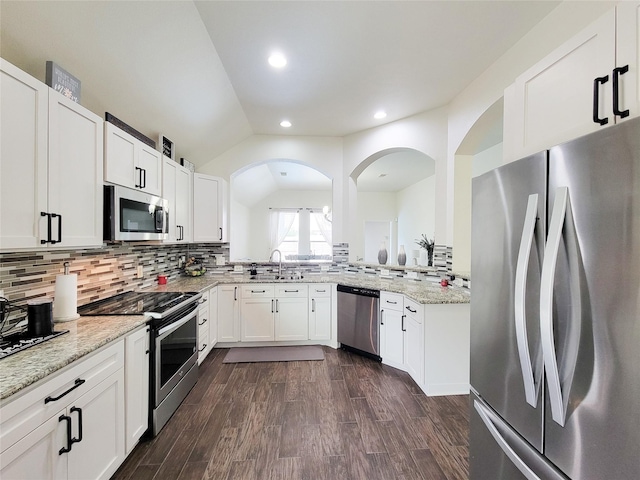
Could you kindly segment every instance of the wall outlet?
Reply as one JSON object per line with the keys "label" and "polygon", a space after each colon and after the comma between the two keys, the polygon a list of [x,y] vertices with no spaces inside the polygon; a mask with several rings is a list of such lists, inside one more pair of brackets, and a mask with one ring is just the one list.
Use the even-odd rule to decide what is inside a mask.
{"label": "wall outlet", "polygon": [[390,270],[388,269],[382,269],[384,268],[380,269],[380,276],[382,277],[386,277],[390,276]]}
{"label": "wall outlet", "polygon": [[233,272],[236,273],[242,273],[243,271],[243,265],[234,265],[234,269]]}
{"label": "wall outlet", "polygon": [[321,271],[324,272],[328,272],[330,270],[330,266],[328,265],[321,265],[320,268]]}
{"label": "wall outlet", "polygon": [[413,271],[409,271],[408,273],[407,271],[407,278],[410,279],[417,279],[418,277],[417,272]]}
{"label": "wall outlet", "polygon": [[143,277],[143,267],[142,265],[138,265],[137,267],[136,276],[138,279],[142,279]]}

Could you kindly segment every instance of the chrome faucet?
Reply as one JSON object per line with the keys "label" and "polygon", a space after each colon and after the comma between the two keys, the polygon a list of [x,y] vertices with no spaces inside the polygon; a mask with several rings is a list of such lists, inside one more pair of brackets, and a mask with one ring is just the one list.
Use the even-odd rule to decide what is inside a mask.
{"label": "chrome faucet", "polygon": [[275,253],[277,252],[279,256],[279,262],[278,277],[279,279],[282,275],[282,254],[280,250],[278,249],[274,249],[271,253],[269,260],[269,262],[273,262],[273,258]]}

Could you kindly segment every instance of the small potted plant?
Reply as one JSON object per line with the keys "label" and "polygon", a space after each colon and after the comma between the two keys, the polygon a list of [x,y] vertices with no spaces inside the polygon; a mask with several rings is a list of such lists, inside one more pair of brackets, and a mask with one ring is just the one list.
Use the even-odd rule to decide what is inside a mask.
{"label": "small potted plant", "polygon": [[416,244],[420,246],[420,248],[426,250],[428,259],[428,266],[433,266],[433,255],[435,242],[434,239],[430,239],[423,233],[420,239],[416,240]]}

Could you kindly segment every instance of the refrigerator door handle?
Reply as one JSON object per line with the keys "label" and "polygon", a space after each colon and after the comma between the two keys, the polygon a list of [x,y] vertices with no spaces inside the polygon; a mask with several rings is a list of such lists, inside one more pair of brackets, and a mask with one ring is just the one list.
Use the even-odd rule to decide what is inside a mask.
{"label": "refrigerator door handle", "polygon": [[560,384],[559,373],[555,351],[555,343],[553,327],[553,290],[557,258],[568,204],[568,187],[563,187],[557,188],[550,222],[541,275],[540,308],[540,320],[541,342],[550,400],[551,410],[553,421],[564,427],[566,412]]}
{"label": "refrigerator door handle", "polygon": [[529,349],[526,322],[526,281],[531,250],[535,231],[535,227],[538,216],[538,194],[530,194],[528,199],[516,268],[515,279],[514,304],[514,315],[517,346],[524,385],[525,397],[528,404],[535,408],[537,407],[540,381],[535,381]]}
{"label": "refrigerator door handle", "polygon": [[518,455],[500,433],[491,419],[487,409],[476,400],[474,398],[474,408],[490,433],[498,445],[511,461],[518,470],[529,480],[541,480]]}

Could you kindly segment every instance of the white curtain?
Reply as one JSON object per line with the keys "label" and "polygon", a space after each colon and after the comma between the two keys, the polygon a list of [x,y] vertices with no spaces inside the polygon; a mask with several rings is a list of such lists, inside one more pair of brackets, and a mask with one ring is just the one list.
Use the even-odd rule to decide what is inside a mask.
{"label": "white curtain", "polygon": [[321,212],[312,211],[311,214],[315,220],[320,229],[322,235],[324,239],[328,244],[330,246],[332,246],[332,224],[326,219],[325,215]]}
{"label": "white curtain", "polygon": [[289,210],[274,210],[271,211],[270,218],[270,253],[280,245],[293,225],[296,217],[297,211]]}

